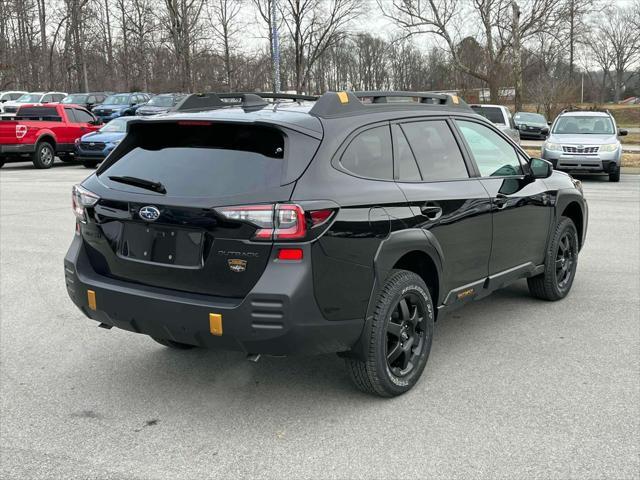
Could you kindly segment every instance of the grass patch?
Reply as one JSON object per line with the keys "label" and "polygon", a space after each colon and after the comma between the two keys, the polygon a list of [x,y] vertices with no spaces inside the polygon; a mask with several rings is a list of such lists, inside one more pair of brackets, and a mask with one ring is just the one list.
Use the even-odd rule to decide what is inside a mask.
{"label": "grass patch", "polygon": [[626,144],[633,144],[635,145],[640,144],[640,133],[630,133],[626,136],[619,137],[621,143]]}
{"label": "grass patch", "polygon": [[[640,168],[640,153],[622,153],[622,167],[629,167]],[[540,148],[529,147],[524,150],[532,157],[539,157],[541,152]]]}

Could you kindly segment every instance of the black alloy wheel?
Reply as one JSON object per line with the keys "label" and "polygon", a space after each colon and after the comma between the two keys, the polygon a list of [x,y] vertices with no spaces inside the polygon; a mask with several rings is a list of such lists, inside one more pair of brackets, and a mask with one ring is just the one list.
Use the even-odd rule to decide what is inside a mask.
{"label": "black alloy wheel", "polygon": [[401,297],[393,311],[387,326],[387,340],[386,357],[387,365],[391,372],[398,377],[403,377],[410,373],[420,361],[425,340],[425,305],[415,292],[409,292]]}

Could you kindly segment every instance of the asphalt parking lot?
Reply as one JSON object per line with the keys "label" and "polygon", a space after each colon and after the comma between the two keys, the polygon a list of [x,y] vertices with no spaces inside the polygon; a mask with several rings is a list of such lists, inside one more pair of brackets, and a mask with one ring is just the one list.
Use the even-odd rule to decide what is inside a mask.
{"label": "asphalt parking lot", "polygon": [[62,260],[73,234],[74,222],[70,206],[70,187],[91,172],[79,166],[57,166],[49,170],[34,170],[30,164],[12,164],[0,169],[0,326],[1,456],[0,479],[324,478],[638,478],[640,470],[640,175],[623,175],[620,184],[607,183],[606,177],[582,178],[590,209],[589,230],[572,293],[563,302],[547,303],[531,299],[523,281],[459,311],[436,325],[434,346],[422,381],[410,393],[390,401],[359,394],[351,385],[340,359],[333,355],[307,358],[264,358],[257,364],[248,363],[242,354],[196,350],[184,352],[168,350],[146,337],[114,329],[107,332],[82,315],[66,296]]}

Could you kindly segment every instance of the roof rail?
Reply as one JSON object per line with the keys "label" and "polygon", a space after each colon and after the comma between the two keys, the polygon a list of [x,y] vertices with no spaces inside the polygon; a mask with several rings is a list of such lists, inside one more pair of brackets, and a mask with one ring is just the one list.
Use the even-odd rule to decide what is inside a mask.
{"label": "roof rail", "polygon": [[241,92],[214,93],[202,93],[190,94],[175,107],[173,111],[195,111],[215,109],[233,106],[239,106],[245,109],[261,108],[270,104],[265,99],[281,100],[308,101],[316,101],[319,97],[316,96],[280,93],[258,92],[253,93]]}
{"label": "roof rail", "polygon": [[595,112],[606,113],[610,116],[613,116],[609,110],[610,109],[604,109],[593,106],[583,108],[572,105],[568,106],[559,113],[562,114],[572,112]]}
{"label": "roof rail", "polygon": [[402,110],[438,106],[446,108],[463,109],[469,109],[468,105],[457,96],[445,94],[428,92],[394,91],[390,92],[380,91],[360,91],[356,92],[344,91],[342,92],[328,92],[321,96],[310,111],[310,113],[319,117],[334,117],[376,111],[381,109]]}

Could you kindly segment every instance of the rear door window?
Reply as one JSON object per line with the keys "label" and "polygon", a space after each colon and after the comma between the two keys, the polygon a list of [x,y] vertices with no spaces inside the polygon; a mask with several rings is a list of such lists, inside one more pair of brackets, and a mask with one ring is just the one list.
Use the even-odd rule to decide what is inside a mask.
{"label": "rear door window", "polygon": [[74,109],[70,108],[65,108],[65,112],[67,116],[69,122],[74,123],[78,123],[78,121],[76,118],[76,117]]}
{"label": "rear door window", "polygon": [[281,185],[286,161],[286,142],[282,132],[273,128],[257,126],[243,126],[227,124],[193,125],[182,125],[173,123],[133,124],[130,133],[136,146],[121,157],[99,174],[100,179],[113,188],[140,191],[136,188],[109,181],[109,176],[129,176],[160,182],[166,187],[167,195],[188,197],[203,196],[223,197],[264,190]]}
{"label": "rear door window", "polygon": [[416,159],[424,181],[444,181],[468,178],[469,176],[462,154],[450,128],[445,120],[435,120],[431,121],[424,121],[410,122],[402,124],[402,128],[405,133]]}
{"label": "rear door window", "polygon": [[390,180],[393,178],[393,162],[390,129],[388,124],[366,130],[358,134],[349,144],[343,153],[340,162],[343,168],[356,175],[367,178]]}
{"label": "rear door window", "polygon": [[77,123],[88,123],[94,120],[94,118],[87,112],[83,110],[79,109],[73,109]]}

